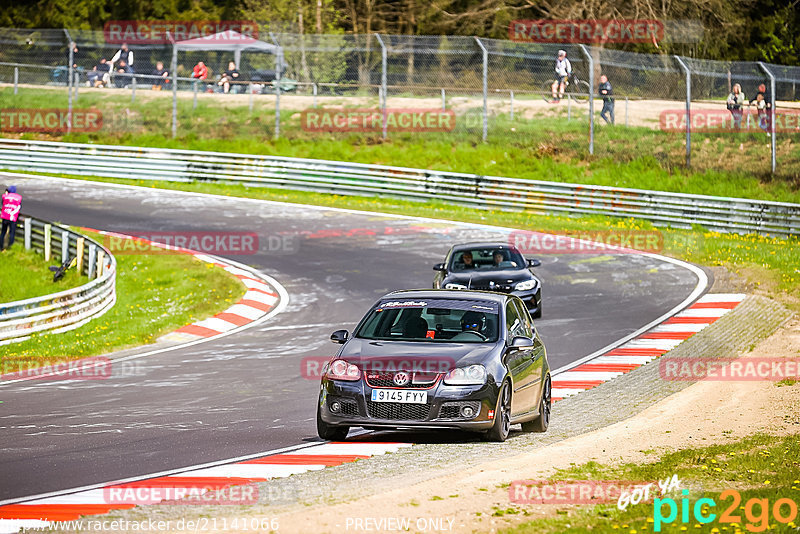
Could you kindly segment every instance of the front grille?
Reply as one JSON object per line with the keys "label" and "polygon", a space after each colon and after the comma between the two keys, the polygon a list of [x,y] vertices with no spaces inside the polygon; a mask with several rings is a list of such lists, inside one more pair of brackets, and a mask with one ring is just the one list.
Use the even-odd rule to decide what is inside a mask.
{"label": "front grille", "polygon": [[400,420],[426,420],[430,412],[431,408],[431,404],[414,404],[390,403],[367,401],[367,406],[370,417],[379,419]]}
{"label": "front grille", "polygon": [[[368,385],[374,388],[395,388],[399,387],[393,381],[395,372],[380,372],[368,371],[366,374],[366,381]],[[431,389],[437,382],[440,376],[426,373],[413,373],[412,380],[401,387],[404,389]]]}
{"label": "front grille", "polygon": [[[441,406],[438,418],[441,419],[464,419],[462,420],[474,419],[479,414],[481,406],[480,401],[458,401],[456,402],[446,402]],[[463,406],[469,406],[473,408],[474,415],[468,418],[462,416],[460,411]]]}
{"label": "front grille", "polygon": [[489,284],[472,284],[470,289],[478,290],[509,293],[513,290],[513,286],[504,284],[497,284],[492,287],[489,286]]}

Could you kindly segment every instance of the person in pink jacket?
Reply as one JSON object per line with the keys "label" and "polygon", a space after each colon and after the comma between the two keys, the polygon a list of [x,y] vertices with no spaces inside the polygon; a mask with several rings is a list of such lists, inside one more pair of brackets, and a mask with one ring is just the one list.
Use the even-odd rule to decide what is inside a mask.
{"label": "person in pink jacket", "polygon": [[0,249],[5,250],[5,234],[9,231],[9,240],[8,247],[13,245],[15,237],[17,220],[20,212],[22,198],[17,192],[17,187],[12,185],[8,187],[2,197],[2,210],[0,214],[2,221],[2,229],[0,229]]}

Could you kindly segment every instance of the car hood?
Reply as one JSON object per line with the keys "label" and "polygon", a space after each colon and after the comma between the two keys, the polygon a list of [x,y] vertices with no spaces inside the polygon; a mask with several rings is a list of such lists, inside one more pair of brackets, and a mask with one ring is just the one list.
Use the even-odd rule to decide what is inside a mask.
{"label": "car hood", "polygon": [[404,368],[425,369],[438,372],[445,372],[451,368],[464,366],[476,363],[486,363],[503,342],[485,343],[448,343],[426,342],[382,341],[352,338],[345,345],[339,357],[362,368],[391,370]]}
{"label": "car hood", "polygon": [[447,282],[460,283],[458,284],[468,285],[470,280],[475,284],[487,283],[492,281],[499,284],[506,284],[529,280],[536,277],[528,270],[526,269],[518,270],[479,271],[453,272],[449,272],[446,277]]}

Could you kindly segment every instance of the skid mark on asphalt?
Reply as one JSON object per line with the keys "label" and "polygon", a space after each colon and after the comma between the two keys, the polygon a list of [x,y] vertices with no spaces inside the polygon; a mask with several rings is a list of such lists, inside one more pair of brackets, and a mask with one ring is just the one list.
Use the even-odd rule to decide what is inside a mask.
{"label": "skid mark on asphalt", "polygon": [[552,400],[556,401],[585,391],[630,371],[659,357],[735,308],[747,296],[742,294],[706,294],[686,309],[622,345],[577,366],[553,376],[552,383]]}

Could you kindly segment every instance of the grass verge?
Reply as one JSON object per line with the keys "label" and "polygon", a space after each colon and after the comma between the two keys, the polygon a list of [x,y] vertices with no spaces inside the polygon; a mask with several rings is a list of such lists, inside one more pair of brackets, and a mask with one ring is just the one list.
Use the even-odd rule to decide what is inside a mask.
{"label": "grass verge", "polygon": [[[118,263],[117,284],[117,302],[106,314],[77,329],[59,334],[42,333],[20,343],[0,347],[0,353],[6,363],[13,358],[15,364],[31,365],[41,362],[53,363],[102,354],[135,346],[151,343],[157,338],[182,326],[222,311],[241,298],[245,290],[237,279],[223,270],[184,254],[132,255],[115,255]],[[97,240],[102,240],[102,236],[89,232],[83,232]]]}
{"label": "grass verge", "polygon": [[[597,125],[594,157],[588,155],[586,114],[567,122],[564,109],[527,115],[518,112],[513,122],[507,114],[491,115],[488,142],[480,142],[482,121],[460,126],[451,132],[393,133],[387,141],[378,133],[312,133],[302,129],[300,109],[281,112],[281,139],[274,140],[274,104],[258,99],[251,112],[245,95],[202,98],[194,110],[190,95],[182,95],[178,102],[179,124],[177,138],[170,138],[172,104],[171,95],[140,91],[133,103],[128,91],[83,91],[75,104],[76,109],[95,108],[103,112],[103,127],[96,132],[67,134],[5,134],[24,138],[278,155],[392,165],[501,176],[771,200],[800,202],[800,144],[795,133],[780,134],[777,150],[779,165],[777,176],[769,175],[769,145],[763,133],[694,134],[693,141],[692,170],[685,168],[685,141],[684,134],[665,132],[653,128]],[[1,88],[0,97],[9,108],[42,109],[55,107],[53,90],[26,88],[15,96],[11,88]],[[468,116],[480,118],[473,109],[460,112],[457,122]],[[294,97],[289,94],[283,104],[288,107]],[[343,97],[339,107],[347,105],[348,99]]]}
{"label": "grass verge", "polygon": [[[648,502],[630,505],[623,511],[614,503],[559,509],[559,516],[529,522],[505,531],[509,534],[541,533],[596,532],[605,533],[680,532],[685,531],[705,533],[736,532],[797,532],[800,495],[800,444],[796,435],[781,437],[763,434],[757,434],[737,442],[700,448],[689,448],[666,454],[653,463],[629,464],[613,467],[592,462],[557,472],[553,480],[638,481],[653,482],[655,490]],[[688,495],[677,492],[661,495],[656,484],[658,480],[670,479],[676,474],[681,482],[680,486],[689,490]],[[497,515],[526,514],[524,504],[496,510]],[[670,503],[655,501],[674,499],[676,514],[670,521]],[[738,491],[739,501],[730,492],[723,494],[727,490]],[[776,503],[780,503],[777,512],[785,521],[776,518]],[[701,498],[710,499],[714,504],[708,501],[698,503]],[[711,521],[704,522],[710,515],[715,515]]]}
{"label": "grass verge", "polygon": [[87,282],[86,278],[80,276],[74,268],[67,271],[59,281],[53,282],[53,272],[49,270],[49,265],[57,265],[58,261],[45,262],[43,256],[31,250],[26,250],[23,245],[17,241],[14,245],[3,252],[0,256],[0,302],[9,302],[37,297],[55,293],[80,286]]}
{"label": "grass verge", "polygon": [[[416,216],[495,225],[525,230],[584,235],[591,240],[592,232],[654,230],[653,226],[647,221],[596,216],[572,217],[542,215],[529,212],[514,212],[481,210],[438,202],[415,202],[391,198],[330,195],[326,194],[250,187],[239,184],[214,184],[202,182],[188,183],[92,178],[97,181],[250,198],[371,211],[409,216]],[[658,228],[663,237],[662,254],[707,266],[722,266],[746,279],[754,289],[780,302],[795,312],[800,312],[800,267],[796,259],[800,256],[800,238],[783,239],[752,235],[745,236],[707,231],[699,227],[691,230]]]}

